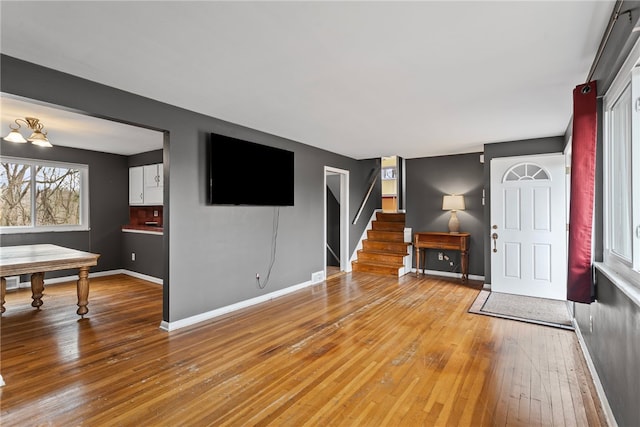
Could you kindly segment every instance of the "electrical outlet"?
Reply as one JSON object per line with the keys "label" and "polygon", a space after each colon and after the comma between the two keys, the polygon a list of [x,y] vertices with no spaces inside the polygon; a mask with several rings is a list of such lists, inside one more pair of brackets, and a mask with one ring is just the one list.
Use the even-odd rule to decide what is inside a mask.
{"label": "electrical outlet", "polygon": [[153,216],[156,217],[160,216],[159,215],[158,210],[154,210],[153,212]]}
{"label": "electrical outlet", "polygon": [[136,255],[133,251],[131,254],[131,260],[134,261],[136,260]]}
{"label": "electrical outlet", "polygon": [[439,261],[443,261],[444,257],[444,254],[441,252],[439,252],[438,255],[438,259]]}

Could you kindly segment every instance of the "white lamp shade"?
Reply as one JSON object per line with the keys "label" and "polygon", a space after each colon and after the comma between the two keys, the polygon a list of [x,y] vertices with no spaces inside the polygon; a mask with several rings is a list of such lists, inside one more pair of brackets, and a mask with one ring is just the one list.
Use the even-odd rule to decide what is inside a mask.
{"label": "white lamp shade", "polygon": [[445,195],[443,198],[442,210],[449,210],[453,211],[460,210],[464,210],[465,206],[464,197],[461,195]]}
{"label": "white lamp shade", "polygon": [[9,134],[5,137],[3,139],[10,142],[19,143],[26,143],[27,141],[21,134],[17,129],[12,129]]}

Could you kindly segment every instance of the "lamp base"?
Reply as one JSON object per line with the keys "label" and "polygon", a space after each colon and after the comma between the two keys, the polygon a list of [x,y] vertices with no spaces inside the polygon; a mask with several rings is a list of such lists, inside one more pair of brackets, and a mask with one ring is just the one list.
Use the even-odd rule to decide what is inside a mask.
{"label": "lamp base", "polygon": [[451,213],[451,217],[448,224],[450,234],[458,234],[460,229],[460,226],[456,211],[452,209]]}

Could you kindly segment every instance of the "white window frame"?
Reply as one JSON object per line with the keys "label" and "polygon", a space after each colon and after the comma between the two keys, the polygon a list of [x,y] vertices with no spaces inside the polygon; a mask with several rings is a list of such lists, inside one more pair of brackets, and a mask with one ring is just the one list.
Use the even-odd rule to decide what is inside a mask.
{"label": "white window frame", "polygon": [[40,233],[41,232],[57,232],[86,231],[90,230],[89,221],[89,166],[87,165],[45,160],[23,158],[4,156],[0,156],[0,162],[5,163],[14,163],[28,165],[33,167],[37,165],[47,167],[72,169],[80,171],[80,223],[75,225],[55,225],[41,226],[35,225],[35,174],[31,173],[31,186],[32,224],[24,226],[0,226],[0,234]]}
{"label": "white window frame", "polygon": [[[603,226],[604,244],[603,264],[612,270],[637,288],[640,288],[640,67],[640,42],[635,45],[603,99],[604,124],[603,190],[604,222]],[[613,252],[611,243],[614,225],[611,210],[615,203],[612,199],[611,180],[612,119],[611,110],[613,105],[631,84],[631,93],[629,109],[631,113],[630,130],[631,158],[631,186],[628,190],[628,195],[630,199],[631,219],[631,259],[626,259]]]}

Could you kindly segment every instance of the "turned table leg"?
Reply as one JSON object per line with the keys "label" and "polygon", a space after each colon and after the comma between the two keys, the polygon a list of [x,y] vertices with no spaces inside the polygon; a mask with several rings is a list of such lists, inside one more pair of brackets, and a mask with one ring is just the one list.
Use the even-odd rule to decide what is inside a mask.
{"label": "turned table leg", "polygon": [[77,286],[78,306],[77,314],[83,317],[89,311],[87,307],[88,303],[89,287],[88,272],[89,274],[89,267],[79,267],[79,278],[77,282]]}
{"label": "turned table leg", "polygon": [[0,280],[0,314],[5,312],[5,308],[4,306],[5,302],[6,286],[6,281],[5,277],[1,277]]}
{"label": "turned table leg", "polygon": [[461,266],[462,278],[462,282],[465,283],[468,281],[468,271],[469,265],[468,258],[469,254],[468,251],[463,251],[461,254]]}
{"label": "turned table leg", "polygon": [[39,309],[43,304],[42,298],[44,289],[44,272],[39,272],[31,274],[31,283],[32,297],[33,301],[31,302],[32,307]]}

